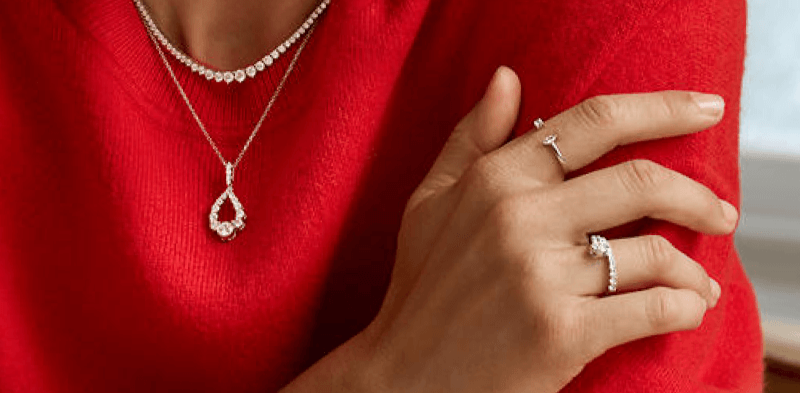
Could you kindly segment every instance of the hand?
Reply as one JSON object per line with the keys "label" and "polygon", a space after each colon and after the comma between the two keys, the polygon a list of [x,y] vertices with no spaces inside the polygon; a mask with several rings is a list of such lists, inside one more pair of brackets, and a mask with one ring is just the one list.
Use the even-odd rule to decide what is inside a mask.
{"label": "hand", "polygon": [[[610,348],[648,336],[697,328],[707,308],[715,306],[721,290],[702,267],[658,235],[611,240],[619,271],[619,294],[604,296],[608,281],[607,263],[587,255],[587,235],[645,217],[665,220],[708,234],[726,234],[734,230],[737,214],[732,205],[718,199],[709,189],[680,174],[648,161],[633,161],[564,181],[564,174],[583,167],[619,145],[697,132],[718,123],[723,111],[721,97],[685,92],[668,92],[598,97],[586,101],[549,120],[543,130],[531,132],[504,145],[516,120],[520,96],[520,83],[511,69],[500,68],[482,100],[461,120],[432,168],[409,201],[403,218],[394,273],[383,307],[374,322],[362,334],[369,352],[369,382],[383,390],[410,392],[556,392],[580,372],[587,363]],[[542,139],[554,132],[567,161],[562,165]]]}

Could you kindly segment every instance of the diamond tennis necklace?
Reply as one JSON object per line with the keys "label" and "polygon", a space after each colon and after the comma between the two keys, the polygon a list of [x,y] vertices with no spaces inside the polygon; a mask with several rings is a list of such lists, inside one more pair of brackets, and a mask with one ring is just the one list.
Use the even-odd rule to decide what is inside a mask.
{"label": "diamond tennis necklace", "polygon": [[[246,216],[243,206],[233,190],[234,172],[257,134],[295,66],[302,52],[309,40],[316,26],[311,23],[305,36],[288,66],[250,135],[235,160],[231,162],[225,158],[202,122],[181,85],[158,42],[153,32],[148,29],[148,34],[179,93],[201,131],[225,169],[226,189],[216,200],[211,208],[209,216],[209,228],[219,236],[222,241],[231,241],[238,233],[244,229]],[[219,221],[219,215],[220,209],[226,200],[230,200],[235,212],[235,219],[227,221]],[[327,4],[330,0],[324,0],[323,4]],[[140,13],[145,24],[144,14]],[[132,0],[138,3],[139,0]]]}
{"label": "diamond tennis necklace", "polygon": [[299,41],[302,36],[307,34],[318,18],[328,7],[330,0],[323,0],[294,33],[275,49],[253,64],[237,70],[217,70],[202,64],[175,47],[158,28],[146,7],[141,0],[133,0],[145,25],[153,36],[180,62],[188,67],[194,72],[212,81],[230,83],[234,81],[243,82],[248,78],[253,78],[260,72],[271,66],[283,54],[287,52],[290,47]]}

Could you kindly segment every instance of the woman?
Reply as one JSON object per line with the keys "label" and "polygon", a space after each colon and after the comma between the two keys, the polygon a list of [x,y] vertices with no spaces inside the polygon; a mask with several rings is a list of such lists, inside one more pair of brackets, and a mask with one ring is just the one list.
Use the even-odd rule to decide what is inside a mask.
{"label": "woman", "polygon": [[717,0],[476,2],[263,0],[218,1],[147,0],[35,1],[2,3],[0,82],[2,221],[0,225],[0,392],[141,392],[386,391],[755,392],[761,388],[760,338],[754,296],[731,245],[738,201],[736,131],[744,36],[744,4]]}

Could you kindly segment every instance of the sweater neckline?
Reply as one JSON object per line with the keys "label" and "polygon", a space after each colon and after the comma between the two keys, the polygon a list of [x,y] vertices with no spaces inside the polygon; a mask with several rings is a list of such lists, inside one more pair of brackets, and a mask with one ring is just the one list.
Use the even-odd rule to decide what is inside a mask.
{"label": "sweater neckline", "polygon": [[[132,0],[92,0],[61,3],[78,25],[86,27],[93,38],[101,44],[117,65],[122,79],[134,92],[149,114],[160,119],[166,124],[197,128],[189,110],[157,52],[135,7]],[[168,60],[199,117],[210,133],[218,143],[240,139],[252,131],[298,48],[299,43],[291,48],[270,67],[242,83],[234,82],[229,84],[209,81],[168,55]],[[293,70],[266,119],[264,126],[281,123],[293,114],[302,98],[311,86],[304,82],[304,74],[314,62],[312,58],[316,57],[314,41],[322,32],[318,25]],[[333,7],[329,8],[315,23],[322,25]]]}

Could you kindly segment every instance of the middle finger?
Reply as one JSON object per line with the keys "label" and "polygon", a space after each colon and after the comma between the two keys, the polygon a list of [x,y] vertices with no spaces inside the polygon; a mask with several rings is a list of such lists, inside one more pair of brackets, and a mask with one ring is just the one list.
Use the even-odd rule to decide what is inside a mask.
{"label": "middle finger", "polygon": [[668,221],[704,233],[721,235],[729,233],[734,229],[738,215],[735,208],[727,202],[721,200],[708,188],[684,175],[647,160],[634,160],[587,174],[570,180],[553,189],[553,199],[560,202],[552,208],[562,217],[563,229],[576,238],[583,238],[586,233],[600,232],[645,217]]}

